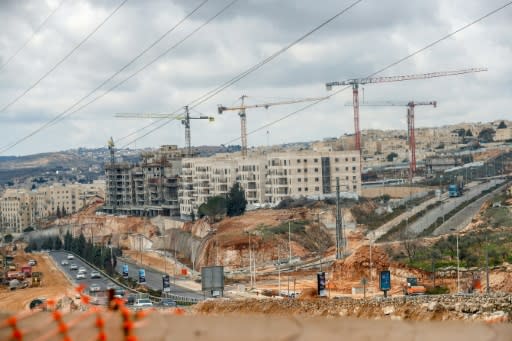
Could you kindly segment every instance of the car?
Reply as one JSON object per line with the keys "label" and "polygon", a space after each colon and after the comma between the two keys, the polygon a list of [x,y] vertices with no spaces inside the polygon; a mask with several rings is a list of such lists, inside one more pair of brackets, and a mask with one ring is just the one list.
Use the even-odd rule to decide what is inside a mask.
{"label": "car", "polygon": [[87,269],[84,267],[82,266],[78,268],[78,272],[85,273],[87,273]]}
{"label": "car", "polygon": [[68,260],[70,260],[74,259],[74,255],[70,254],[68,254],[67,257]]}
{"label": "car", "polygon": [[116,284],[110,282],[110,283],[107,284],[106,289],[108,290],[117,288]]}
{"label": "car", "polygon": [[164,298],[159,302],[159,306],[166,307],[176,307],[177,305],[176,301],[173,300],[168,298]]}
{"label": "car", "polygon": [[150,299],[148,298],[140,298],[135,300],[134,307],[135,308],[141,309],[148,308],[152,307],[153,305]]}
{"label": "car", "polygon": [[99,284],[95,283],[94,283],[89,287],[89,291],[92,292],[96,292],[101,290],[101,288]]}
{"label": "car", "polygon": [[76,279],[85,279],[85,274],[80,272],[78,274],[77,272]]}
{"label": "car", "polygon": [[33,266],[37,265],[37,261],[33,259],[31,259],[28,261],[28,265]]}
{"label": "car", "polygon": [[69,264],[68,260],[65,259],[61,261],[61,265],[69,265]]}
{"label": "car", "polygon": [[101,278],[101,276],[99,272],[97,271],[91,271],[90,276],[91,279],[96,278]]}
{"label": "car", "polygon": [[73,263],[69,265],[69,269],[72,270],[77,270],[78,268],[79,267],[75,264]]}

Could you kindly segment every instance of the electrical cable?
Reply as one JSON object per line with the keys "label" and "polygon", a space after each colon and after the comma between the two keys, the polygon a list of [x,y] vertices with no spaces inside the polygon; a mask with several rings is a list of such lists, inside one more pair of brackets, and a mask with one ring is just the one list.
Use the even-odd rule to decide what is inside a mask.
{"label": "electrical cable", "polygon": [[66,0],[62,0],[50,13],[33,32],[31,36],[16,50],[14,54],[9,57],[4,64],[0,65],[0,71],[1,71],[20,53],[32,40],[46,24],[49,20],[55,13],[63,4]]}
{"label": "electrical cable", "polygon": [[51,68],[45,73],[34,83],[25,90],[17,97],[13,100],[5,105],[0,109],[0,113],[2,113],[16,103],[35,87],[49,75],[54,71],[63,63],[77,50],[93,35],[123,6],[128,0],[124,0],[97,26],[77,45],[73,48],[62,58]]}
{"label": "electrical cable", "polygon": [[[493,10],[469,23],[446,35],[434,41],[404,57],[365,77],[365,78],[369,78],[381,73],[393,67],[402,62],[411,58],[433,46],[449,38],[462,31],[487,18],[511,5],[512,1],[510,1]],[[329,95],[324,99],[308,104],[273,121],[260,127],[248,132],[247,136],[269,127],[274,124],[284,120],[318,104],[348,89],[351,89],[351,86],[345,86]],[[224,143],[224,145],[240,140],[241,136]]]}
{"label": "electrical cable", "polygon": [[[357,0],[341,10],[320,24],[297,39],[275,52],[268,57],[247,69],[214,89],[211,90],[194,100],[188,104],[189,108],[194,108],[212,98],[224,90],[247,76],[257,70],[277,57],[295,45],[299,43],[334,20],[364,0]],[[142,135],[138,138],[127,143],[123,146],[127,146],[163,127],[170,122],[163,122],[163,123],[155,127],[147,133]],[[157,121],[145,126],[144,129],[159,122]],[[170,114],[173,114],[182,109],[177,109]],[[125,139],[124,136],[117,141]]]}
{"label": "electrical cable", "polygon": [[[113,90],[114,87],[110,89],[99,97],[95,98],[71,113],[70,111],[85,100],[106,84],[131,65],[157,44],[182,24],[187,19],[191,16],[207,3],[210,0],[204,0],[182,19],[141,52],[137,55],[120,69],[114,73],[95,88],[59,114],[48,121],[44,124],[27,135],[8,145],[3,147],[0,151],[1,154],[9,150],[48,127],[67,116],[73,114],[96,101],[98,99],[104,96],[109,92]],[[140,70],[130,76],[131,77],[142,70]],[[115,87],[122,85],[119,82]],[[123,82],[127,80],[126,78]]]}

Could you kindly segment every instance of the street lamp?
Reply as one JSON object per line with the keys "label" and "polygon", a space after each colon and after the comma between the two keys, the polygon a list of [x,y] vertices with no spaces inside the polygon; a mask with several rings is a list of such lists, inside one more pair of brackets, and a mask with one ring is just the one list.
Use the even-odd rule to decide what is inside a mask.
{"label": "street lamp", "polygon": [[459,235],[457,230],[453,228],[449,229],[456,232],[456,244],[457,262],[457,293],[461,292],[460,291],[460,266],[459,247]]}

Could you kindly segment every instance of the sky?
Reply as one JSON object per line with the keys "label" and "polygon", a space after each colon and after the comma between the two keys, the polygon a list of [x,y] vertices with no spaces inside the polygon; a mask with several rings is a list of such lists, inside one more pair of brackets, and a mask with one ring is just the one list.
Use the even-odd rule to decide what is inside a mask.
{"label": "sky", "polygon": [[[166,144],[185,145],[184,128],[178,119],[150,133],[145,126],[156,127],[162,123],[146,118],[117,118],[115,113],[184,113],[183,108],[270,56],[355,2],[343,0],[238,0],[213,20],[207,21],[233,0],[200,0],[128,0],[80,46],[75,47],[121,4],[122,0],[5,0],[0,2],[0,115],[0,155],[22,155],[84,147],[93,148],[104,147],[111,136],[118,147],[131,148],[156,147]],[[191,116],[212,116],[216,121],[196,120],[191,121],[192,145],[240,144],[240,120],[235,110],[217,114],[218,104],[230,107],[239,105],[243,94],[247,105],[326,96],[325,82],[366,77],[505,4],[506,0],[414,0],[362,0],[329,23],[263,66],[197,106],[192,105]],[[483,122],[512,118],[512,53],[512,5],[377,75],[379,76],[403,75],[481,67],[489,68],[487,72],[432,79],[364,85],[364,102],[399,101],[438,101],[438,107],[416,107],[416,127],[436,126],[466,122]],[[351,89],[347,89],[324,101],[283,119],[311,102],[272,106],[268,108],[247,109],[248,143],[249,147],[317,140],[349,134],[354,132]],[[406,129],[406,107],[360,107],[360,129]],[[96,88],[182,20],[199,6],[198,10],[138,59],[93,93]],[[158,59],[108,93],[106,91],[135,73],[161,54]],[[97,100],[79,110],[65,111],[75,104],[84,104],[101,95]]]}

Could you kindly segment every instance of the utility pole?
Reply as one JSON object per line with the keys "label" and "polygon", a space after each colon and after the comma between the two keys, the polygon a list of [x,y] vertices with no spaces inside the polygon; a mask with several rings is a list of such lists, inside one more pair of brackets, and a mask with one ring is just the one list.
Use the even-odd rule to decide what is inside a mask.
{"label": "utility pole", "polygon": [[289,244],[288,242],[289,250],[289,264],[291,264],[291,257],[292,259],[291,254],[291,222],[290,220],[288,224],[289,230]]}
{"label": "utility pole", "polygon": [[489,273],[489,257],[488,252],[489,254],[488,247],[488,231],[486,231],[486,242],[485,249],[486,271],[486,292],[489,296],[490,292],[490,288]]}
{"label": "utility pole", "polygon": [[342,244],[341,237],[341,221],[340,200],[340,192],[339,177],[337,177],[336,180],[336,259],[340,259],[342,258],[341,251]]}
{"label": "utility pole", "polygon": [[279,242],[277,246],[278,260],[278,296],[281,297],[281,275],[280,266],[281,260],[280,262]]}

